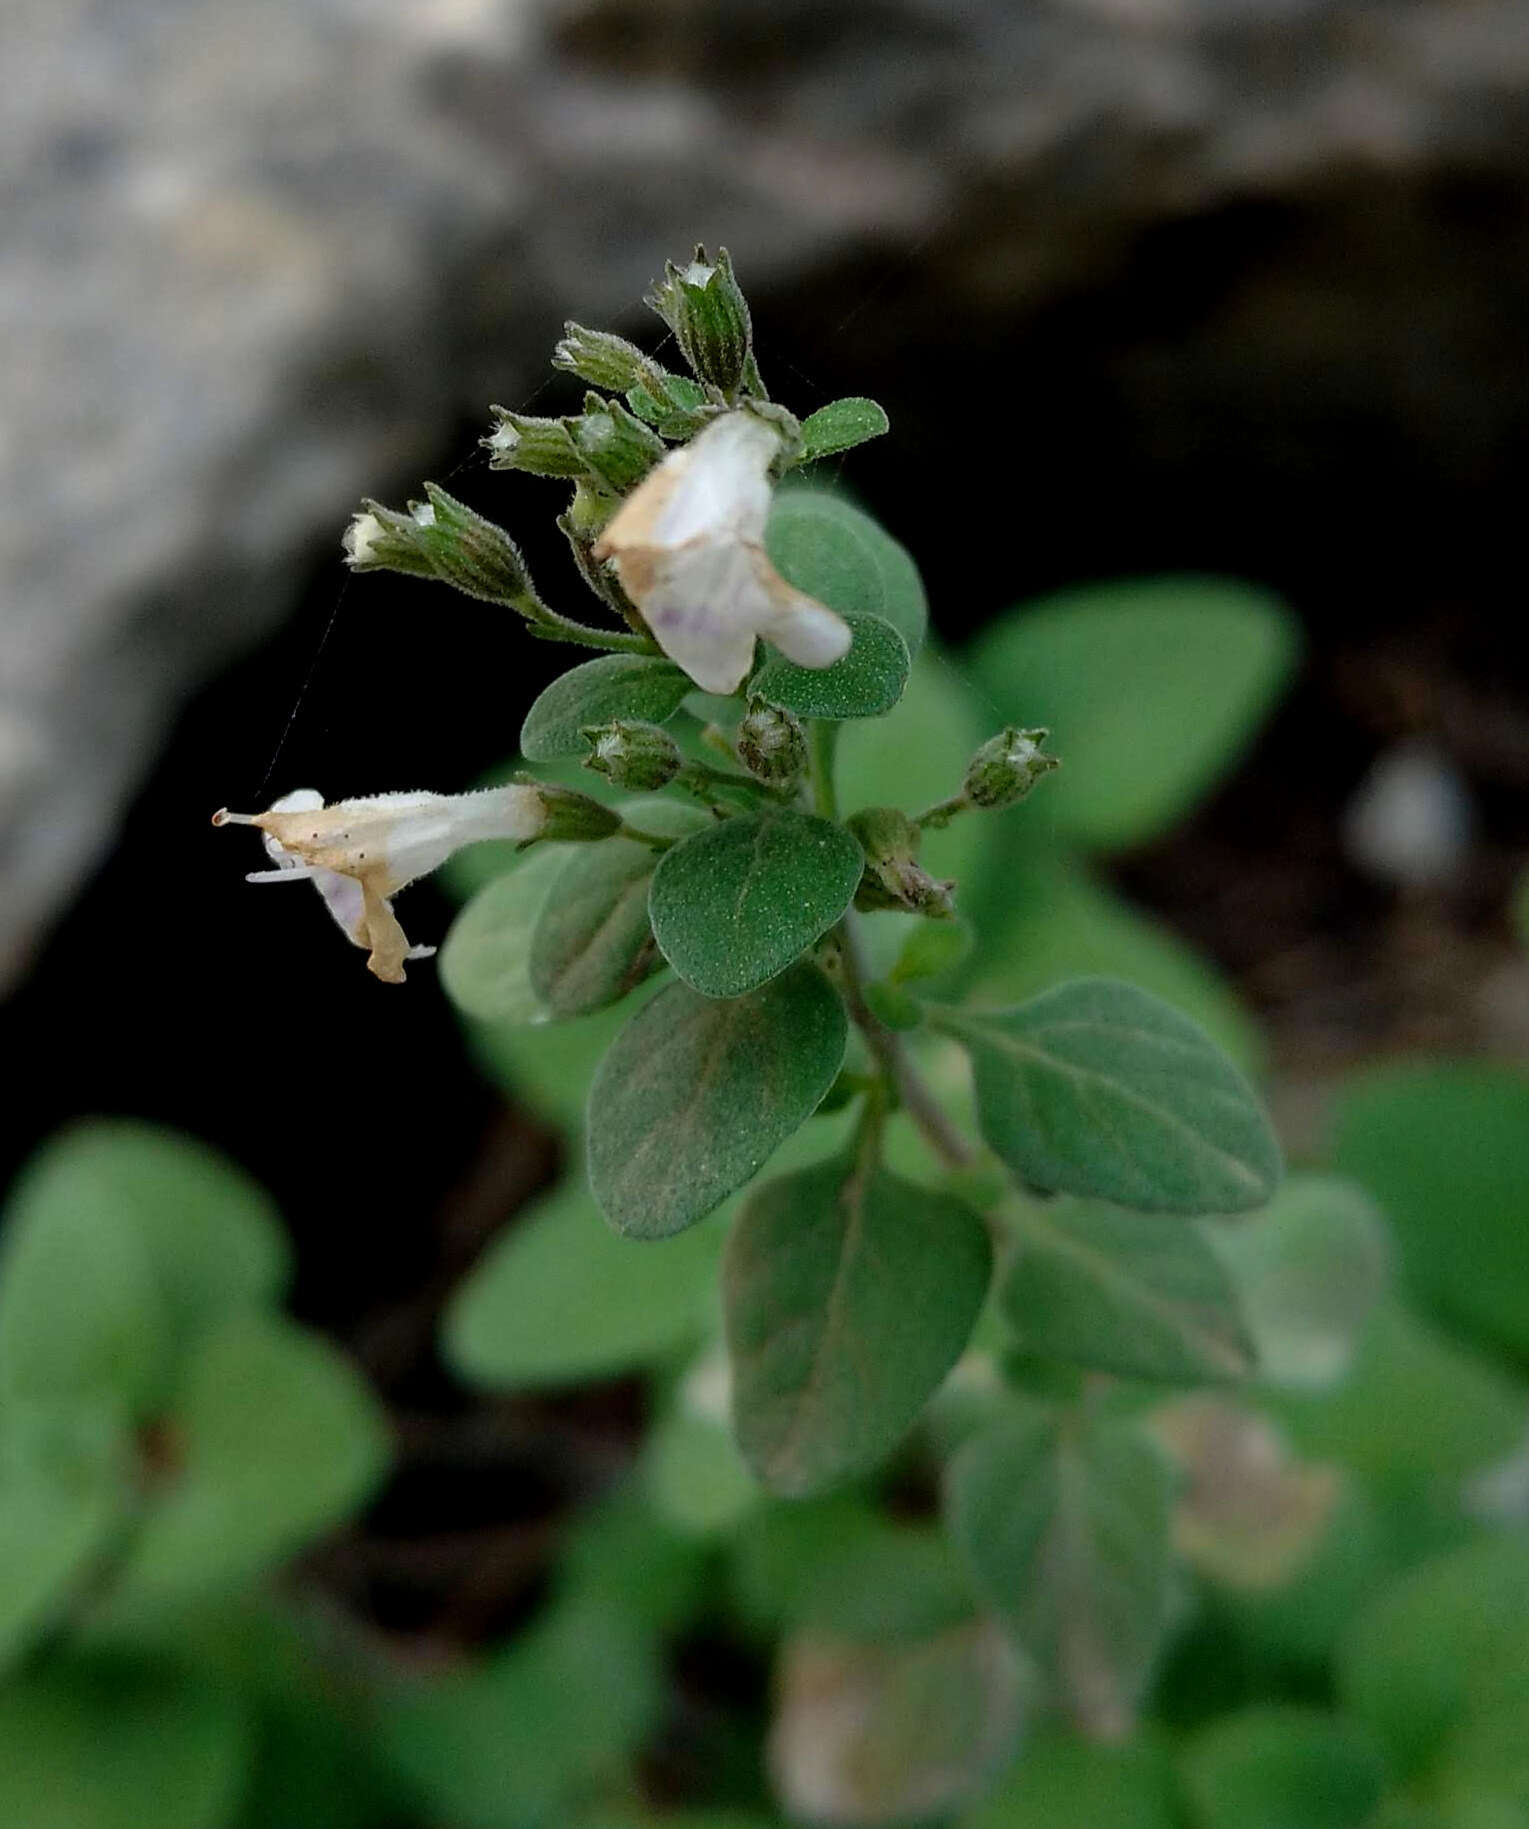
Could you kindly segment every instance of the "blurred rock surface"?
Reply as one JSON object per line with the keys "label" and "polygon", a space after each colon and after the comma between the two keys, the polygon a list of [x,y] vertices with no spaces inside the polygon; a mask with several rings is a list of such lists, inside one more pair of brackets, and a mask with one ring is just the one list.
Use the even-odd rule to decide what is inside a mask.
{"label": "blurred rock surface", "polygon": [[[1110,272],[1142,230],[1252,199],[1283,199],[1354,179],[1466,175],[1521,211],[1529,184],[1529,12],[1516,0],[854,0],[430,0],[10,0],[0,146],[0,981],[14,976],[112,833],[178,706],[210,671],[274,627],[357,495],[405,487],[488,397],[524,401],[559,318],[628,316],[658,258],[700,236],[730,241],[753,288],[786,299],[805,326],[838,273],[878,250],[916,252],[919,281],[897,301],[901,344],[976,315],[1016,325]],[[1395,291],[1423,297],[1401,336],[1373,351],[1374,296],[1312,322],[1300,288],[1224,317],[1204,356],[1204,387],[1218,397],[1251,341],[1319,393],[1362,409],[1375,387],[1407,396],[1418,435],[1467,472],[1521,425],[1499,386],[1493,321],[1440,350],[1429,335],[1430,277],[1449,269],[1403,201],[1398,235],[1383,225],[1366,257]]]}

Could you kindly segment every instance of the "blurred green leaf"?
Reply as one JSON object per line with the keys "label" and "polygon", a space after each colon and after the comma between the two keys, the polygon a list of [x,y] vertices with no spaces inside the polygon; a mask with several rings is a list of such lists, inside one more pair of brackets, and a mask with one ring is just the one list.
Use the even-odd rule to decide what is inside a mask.
{"label": "blurred green leaf", "polygon": [[662,725],[677,712],[691,688],[690,678],[669,660],[647,655],[610,654],[579,664],[557,678],[537,697],[524,721],[520,735],[520,750],[529,761],[546,762],[562,757],[582,757],[589,748],[582,735],[583,728],[622,719]]}
{"label": "blurred green leaf", "polygon": [[1426,1303],[1485,1342],[1529,1356],[1529,1097],[1529,1075],[1508,1067],[1460,1063],[1381,1069],[1348,1086],[1334,1115],[1334,1165],[1362,1183],[1383,1208],[1397,1236],[1404,1280]]}
{"label": "blurred green leaf", "polygon": [[762,1185],[747,1202],[728,1239],[723,1272],[728,1347],[734,1370],[734,1416],[740,1444],[748,1463],[772,1490],[800,1497],[864,1472],[890,1453],[964,1349],[988,1289],[991,1247],[982,1219],[963,1203],[900,1179],[880,1165],[875,1138],[842,1158]]}
{"label": "blurred green leaf", "polygon": [[889,423],[886,413],[875,401],[861,397],[846,397],[831,402],[812,413],[802,422],[801,433],[802,443],[798,463],[806,464],[851,448],[887,432]]}
{"label": "blurred green leaf", "polygon": [[440,981],[461,1012],[485,1022],[528,1025],[548,1022],[550,1014],[530,980],[530,941],[573,846],[547,846],[540,848],[516,868],[485,883],[458,914],[440,951]]}
{"label": "blurred green leaf", "polygon": [[658,1420],[645,1445],[641,1463],[646,1488],[657,1511],[680,1530],[698,1537],[711,1537],[729,1531],[761,1500],[762,1492],[738,1450],[724,1411],[687,1402],[683,1388]]}
{"label": "blurred green leaf", "polygon": [[784,806],[768,812],[734,817],[691,836],[663,854],[653,876],[650,905],[653,932],[665,957],[684,981],[710,998],[737,998],[774,978],[840,919],[859,885],[864,860],[859,845],[842,826]]}
{"label": "blurred green leaf", "polygon": [[806,668],[794,664],[772,650],[749,684],[749,692],[806,718],[841,720],[878,717],[890,711],[900,699],[908,678],[911,662],[907,645],[899,631],[879,617],[862,612],[845,617],[853,633],[849,652],[827,668]]}
{"label": "blurred green leaf", "polygon": [[1116,980],[1086,979],[1062,985],[1014,1009],[992,1012],[940,1012],[939,1024],[965,1044],[973,1059],[979,1120],[987,1140],[1027,1186],[1087,1195],[1141,1209],[1203,1214],[1245,1209],[1268,1199],[1281,1175],[1279,1150],[1268,1121],[1247,1082],[1194,1024],[1158,999]]}
{"label": "blurred green leaf", "polygon": [[639,842],[616,837],[581,847],[558,874],[536,917],[527,969],[532,991],[552,1016],[562,1018],[589,1014],[618,1002],[645,977],[661,966],[648,919],[648,893],[656,862],[655,850]]}
{"label": "blurred green leaf", "polygon": [[1133,1427],[1069,1414],[1038,1414],[992,1428],[969,1441],[950,1465],[946,1501],[947,1523],[990,1607],[1046,1676],[1068,1716],[1091,1733],[1107,1739],[1126,1732],[1167,1628],[1172,1581],[1168,1468],[1162,1456]]}
{"label": "blurred green leaf", "polygon": [[0,1410],[0,1673],[9,1667],[36,1636],[49,1629],[125,1514],[129,1494],[126,1434],[112,1409],[87,1405],[11,1399]]}
{"label": "blurred green leaf", "polygon": [[422,1687],[398,1698],[382,1723],[383,1743],[434,1819],[469,1829],[554,1829],[613,1780],[657,1719],[661,1701],[660,1676],[651,1639],[622,1614],[596,1604],[562,1604],[481,1667]]}
{"label": "blurred green leaf", "polygon": [[1522,1829],[1529,1820],[1529,1707],[1522,1696],[1467,1718],[1446,1740],[1430,1778],[1429,1791],[1437,1799],[1446,1829]]}
{"label": "blurred green leaf", "polygon": [[604,1221],[580,1175],[538,1201],[501,1234],[458,1292],[445,1316],[443,1342],[448,1362],[470,1382],[505,1389],[555,1386],[614,1376],[664,1363],[701,1332],[713,1288],[722,1239],[714,1226],[697,1227],[661,1253],[617,1236]]}
{"label": "blurred green leaf", "polygon": [[238,1805],[248,1758],[247,1729],[229,1695],[201,1678],[113,1661],[58,1658],[33,1673],[11,1679],[0,1691],[0,1822],[26,1829],[226,1829]]}
{"label": "blurred green leaf", "polygon": [[1172,1769],[1164,1750],[1142,1733],[1119,1745],[1102,1745],[1052,1730],[1029,1741],[993,1797],[961,1821],[961,1829],[1178,1829],[1180,1821],[1175,1802]]}
{"label": "blurred green leaf", "polygon": [[569,1132],[582,1131],[592,1079],[600,1062],[619,1033],[649,1001],[673,984],[656,977],[638,988],[619,1005],[589,1016],[556,1023],[469,1023],[469,1046],[484,1072],[509,1095]]}
{"label": "blurred green leaf", "polygon": [[973,935],[970,926],[962,921],[940,921],[919,918],[912,924],[898,952],[890,973],[890,981],[895,984],[919,983],[944,976],[963,964],[972,951]]}
{"label": "blurred green leaf", "polygon": [[205,1342],[191,1359],[166,1424],[179,1469],[161,1497],[148,1509],[113,1594],[113,1609],[126,1616],[233,1587],[274,1568],[315,1537],[343,1521],[368,1497],[388,1462],[388,1442],[380,1409],[350,1362],[322,1338],[283,1320],[242,1317]]}
{"label": "blurred green leaf", "polygon": [[799,964],[745,998],[708,999],[684,984],[671,984],[629,1021],[606,1055],[590,1088],[588,1156],[591,1186],[602,1210],[618,1230],[633,1238],[663,1239],[702,1218],[761,1168],[773,1150],[806,1121],[838,1073],[846,1043],[847,1021],[840,997],[816,967]]}
{"label": "blurred green leaf", "polygon": [[1242,1710],[1201,1729],[1189,1740],[1180,1758],[1185,1790],[1195,1829],[1363,1829],[1380,1799],[1385,1777],[1382,1761],[1361,1731],[1336,1717],[1292,1706],[1265,1706]]}
{"label": "blurred green leaf", "polygon": [[1058,832],[1080,845],[1107,849],[1145,842],[1171,828],[1234,762],[1283,690],[1294,667],[1300,645],[1295,623],[1278,600],[1265,592],[1229,580],[1183,577],[1113,583],[1074,590],[1013,611],[988,629],[973,647],[971,670],[1008,720],[1048,727],[1065,767],[1048,787]]}
{"label": "blurred green leaf", "polygon": [[1333,1176],[1301,1175],[1286,1180],[1264,1210],[1210,1227],[1210,1239],[1232,1277],[1255,1348],[1258,1374],[1267,1383],[1317,1391],[1335,1383],[1350,1367],[1374,1307],[1385,1292],[1391,1255],[1389,1237],[1382,1215],[1358,1186]]}
{"label": "blurred green leaf", "polygon": [[647,1632],[672,1635],[693,1618],[709,1595],[709,1547],[677,1528],[655,1509],[640,1476],[635,1476],[573,1521],[558,1566],[559,1591],[578,1604],[625,1613]]}
{"label": "blurred green leaf", "polygon": [[1507,1708],[1529,1723],[1529,1543],[1519,1534],[1481,1540],[1413,1569],[1371,1603],[1353,1624],[1339,1647],[1336,1682],[1347,1710],[1372,1729],[1399,1770],[1410,1774],[1429,1764],[1449,1734],[1467,1722]]}
{"label": "blurred green leaf", "polygon": [[1003,1311],[1027,1351],[1127,1377],[1174,1384],[1242,1378],[1254,1361],[1233,1286],[1201,1232],[1182,1220],[1075,1202],[1028,1203],[1019,1219],[1018,1248],[1003,1282]]}
{"label": "blurred green leaf", "polygon": [[869,516],[840,497],[799,486],[779,491],[774,497],[765,536],[767,554],[781,574],[798,589],[844,615],[865,611],[893,625],[914,656],[923,642],[927,621],[927,606],[922,583],[910,554]]}

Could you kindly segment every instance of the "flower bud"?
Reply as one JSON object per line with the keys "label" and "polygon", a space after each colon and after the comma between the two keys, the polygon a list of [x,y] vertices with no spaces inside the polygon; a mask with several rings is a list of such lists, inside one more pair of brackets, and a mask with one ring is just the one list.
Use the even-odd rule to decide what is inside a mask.
{"label": "flower bud", "polygon": [[541,804],[542,822],[536,837],[551,842],[573,842],[603,839],[615,833],[621,826],[620,816],[608,806],[578,791],[519,775],[516,781],[535,788]]}
{"label": "flower bud", "polygon": [[667,262],[665,275],[645,300],[669,325],[693,371],[732,401],[752,366],[752,329],[749,308],[733,274],[727,250],[719,249],[715,262],[710,261],[703,246],[697,246],[693,260],[682,270]]}
{"label": "flower bud", "polygon": [[497,405],[490,409],[497,417],[496,429],[479,443],[490,452],[490,469],[517,470],[544,476],[575,478],[586,476],[589,468],[574,443],[567,420],[518,414]]}
{"label": "flower bud", "polygon": [[689,439],[701,429],[720,410],[709,403],[705,389],[689,377],[673,374],[654,364],[642,381],[627,391],[627,403],[638,416],[654,427],[667,439]]}
{"label": "flower bud", "polygon": [[675,740],[659,726],[646,722],[615,720],[602,725],[586,727],[581,733],[591,746],[591,754],[583,761],[586,767],[607,777],[616,787],[635,792],[655,792],[667,786],[678,773],[683,759]]}
{"label": "flower bud", "polygon": [[929,875],[916,861],[921,835],[918,826],[900,810],[882,807],[866,809],[846,822],[865,852],[865,868],[855,901],[860,909],[911,911],[933,919],[954,918],[953,882],[940,882]]}
{"label": "flower bud", "polygon": [[968,768],[962,790],[969,804],[988,809],[1000,809],[1025,798],[1044,775],[1059,766],[1059,758],[1041,753],[1040,746],[1050,734],[1045,728],[1027,730],[1009,727],[979,747]]}
{"label": "flower bud", "polygon": [[565,336],[555,345],[551,366],[571,373],[608,392],[625,392],[641,383],[653,365],[640,349],[615,334],[592,330],[570,321],[565,324]]}
{"label": "flower bud", "polygon": [[574,445],[589,470],[611,489],[622,496],[631,491],[666,454],[666,446],[657,433],[621,405],[620,401],[606,401],[593,393],[586,398],[584,415],[566,421]]}
{"label": "flower bud", "polygon": [[753,696],[735,734],[738,759],[756,779],[773,786],[787,786],[800,779],[807,767],[807,745],[802,725],[792,712]]}
{"label": "flower bud", "polygon": [[370,500],[348,526],[343,543],[350,569],[357,571],[390,570],[438,579],[478,599],[517,607],[535,593],[523,556],[507,533],[434,484],[426,483],[426,503],[410,503],[408,513],[389,510]]}

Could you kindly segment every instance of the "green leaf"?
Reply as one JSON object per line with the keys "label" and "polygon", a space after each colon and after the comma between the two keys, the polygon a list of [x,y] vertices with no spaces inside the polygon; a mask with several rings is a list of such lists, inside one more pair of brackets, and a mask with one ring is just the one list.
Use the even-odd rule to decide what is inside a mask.
{"label": "green leaf", "polygon": [[1529,1819],[1529,1735],[1525,1731],[1525,1711],[1521,1701],[1514,1700],[1470,1717],[1448,1738],[1430,1777],[1430,1790],[1438,1800],[1447,1829],[1520,1829]]}
{"label": "green leaf", "polygon": [[453,1368],[472,1383],[510,1389],[563,1385],[619,1375],[665,1362],[701,1331],[721,1245],[714,1228],[701,1227],[659,1254],[616,1236],[604,1222],[581,1180],[541,1199],[498,1238],[451,1303],[444,1322],[444,1351]]}
{"label": "green leaf", "polygon": [[973,948],[973,933],[964,921],[940,921],[918,918],[910,928],[889,974],[891,984],[900,985],[938,979],[952,972],[965,962]]}
{"label": "green leaf", "polygon": [[662,725],[676,713],[692,686],[688,677],[672,662],[655,656],[611,654],[578,665],[552,682],[538,697],[525,718],[520,735],[520,750],[529,761],[547,762],[563,756],[582,756],[589,748],[582,736],[583,728],[622,718]]}
{"label": "green leaf", "polygon": [[991,1272],[991,1248],[982,1219],[962,1202],[904,1181],[880,1165],[873,1140],[847,1156],[762,1186],[748,1201],[728,1240],[723,1270],[727,1340],[734,1371],[734,1418],[741,1449],[760,1479],[777,1492],[799,1497],[838,1484],[875,1465],[894,1448],[962,1352],[982,1306]]}
{"label": "green leaf", "polygon": [[686,839],[662,855],[652,881],[650,912],[657,944],[680,977],[695,989],[712,998],[736,998],[777,976],[840,919],[852,900],[864,866],[860,847],[846,829],[813,815],[782,809],[732,818]]}
{"label": "green leaf", "polygon": [[527,970],[532,990],[554,1018],[587,1015],[617,1002],[660,965],[648,917],[648,893],[656,862],[655,850],[641,843],[616,837],[582,848],[559,873],[539,912],[532,940]]}
{"label": "green leaf", "polygon": [[677,983],[667,987],[627,1023],[601,1064],[590,1092],[588,1157],[591,1186],[601,1208],[619,1232],[641,1239],[665,1238],[702,1218],[762,1167],[769,1154],[809,1117],[839,1072],[848,1034],[843,1003],[818,969],[803,964],[744,998],[713,1000]]}
{"label": "green leaf", "polygon": [[1342,1720],[1308,1709],[1289,1706],[1265,1706],[1246,1709],[1219,1719],[1192,1736],[1182,1754],[1181,1769],[1194,1829],[1363,1829],[1380,1799],[1385,1775],[1381,1759],[1362,1734]]}
{"label": "green leaf", "polygon": [[962,1820],[962,1829],[1180,1829],[1171,1766],[1162,1748],[1139,1734],[1121,1745],[1101,1745],[1052,1730],[1029,1740],[995,1796]]}
{"label": "green leaf", "polygon": [[1278,1145],[1250,1086],[1198,1027],[1169,1006],[1132,986],[1105,979],[1086,979],[1063,985],[1013,1010],[989,1013],[940,1012],[938,1022],[961,1040],[972,1055],[980,1126],[987,1141],[1024,1182],[1033,1187],[1095,1196],[1124,1206],[1192,1214],[1237,1211],[1268,1200],[1281,1174]]}
{"label": "green leaf", "polygon": [[427,1804],[428,1819],[469,1829],[538,1829],[569,1820],[572,1809],[611,1784],[657,1719],[662,1695],[652,1640],[619,1611],[585,1603],[564,1603],[477,1670],[435,1681],[396,1703],[381,1732],[395,1764]]}
{"label": "green leaf", "polygon": [[888,713],[900,700],[912,666],[907,644],[893,625],[872,614],[858,613],[845,617],[852,631],[852,647],[844,657],[827,668],[813,669],[797,666],[772,650],[750,683],[751,692],[802,717],[845,720],[875,717]]}
{"label": "green leaf", "polygon": [[766,1755],[773,1787],[792,1821],[874,1825],[941,1820],[981,1794],[1012,1755],[1021,1724],[1021,1677],[1012,1649],[989,1621],[971,1619],[924,1640],[900,1640],[887,1644],[841,1641],[815,1634],[786,1643],[776,1678],[777,1708]]}
{"label": "green leaf", "polygon": [[27,1829],[224,1829],[238,1804],[249,1752],[245,1725],[228,1696],[202,1679],[144,1666],[59,1658],[32,1674],[12,1679],[0,1692],[0,1821]]}
{"label": "green leaf", "polygon": [[922,645],[927,625],[927,603],[917,568],[908,552],[867,515],[839,497],[806,488],[789,488],[776,492],[766,529],[765,547],[776,568],[792,585],[842,614],[869,612],[894,626],[914,656]]}
{"label": "green leaf", "polygon": [[534,1026],[506,1023],[473,1023],[467,1028],[470,1046],[483,1071],[511,1096],[569,1132],[582,1129],[592,1080],[600,1061],[625,1024],[666,986],[657,976],[643,983],[621,1004],[587,1017]]}
{"label": "green leaf", "polygon": [[1165,1462],[1131,1427],[1069,1415],[1035,1415],[991,1429],[969,1440],[950,1466],[946,1510],[948,1525],[989,1605],[1047,1677],[1070,1715],[1087,1730],[1105,1737],[1126,1732],[1167,1628],[1172,1586],[1168,1476]]}
{"label": "green leaf", "polygon": [[124,1617],[237,1586],[278,1565],[316,1537],[344,1520],[368,1497],[386,1467],[388,1452],[383,1416],[352,1365],[325,1340],[281,1319],[237,1318],[204,1344],[190,1364],[167,1423],[180,1460],[178,1476],[144,1519],[118,1584],[113,1603]]}
{"label": "green leaf", "polygon": [[721,1407],[698,1406],[686,1398],[683,1387],[677,1399],[659,1419],[644,1447],[641,1465],[646,1488],[655,1510],[677,1528],[692,1537],[714,1537],[732,1531],[762,1497],[761,1490],[740,1455]]}
{"label": "green leaf", "polygon": [[30,1642],[51,1626],[107,1542],[127,1506],[129,1495],[126,1439],[119,1422],[110,1411],[82,1406],[8,1400],[0,1417],[0,1672],[6,1671]]}
{"label": "green leaf", "polygon": [[1386,1290],[1391,1252],[1383,1217],[1359,1187],[1336,1177],[1305,1175],[1286,1180],[1263,1211],[1212,1226],[1211,1242],[1230,1274],[1256,1350],[1257,1373],[1264,1382],[1316,1391],[1336,1383],[1350,1367],[1374,1307]]}
{"label": "green leaf", "polygon": [[288,1276],[287,1249],[273,1205],[264,1192],[215,1151],[169,1131],[127,1121],[97,1121],[73,1127],[45,1145],[24,1171],[7,1207],[0,1261],[0,1385],[20,1395],[116,1395],[145,1414],[161,1399],[176,1356],[229,1316],[275,1302]]}
{"label": "green leaf", "polygon": [[801,423],[802,444],[797,462],[803,465],[851,448],[888,432],[889,423],[886,413],[875,401],[861,397],[846,397],[830,403],[811,414]]}
{"label": "green leaf", "polygon": [[1337,1660],[1338,1691],[1347,1708],[1374,1731],[1401,1772],[1412,1773],[1427,1765],[1449,1733],[1467,1720],[1503,1708],[1516,1708],[1521,1722],[1529,1719],[1529,1544],[1517,1535],[1482,1540],[1427,1562],[1402,1578],[1367,1607],[1344,1638]]}
{"label": "green leaf", "polygon": [[1181,1219],[1125,1212],[1111,1207],[1064,1203],[1054,1207],[1026,1207],[1020,1226],[1018,1251],[1006,1275],[1002,1292],[1003,1311],[1026,1351],[1126,1377],[1170,1383],[1190,1383],[1242,1378],[1252,1369],[1252,1351],[1232,1285],[1204,1235]]}
{"label": "green leaf", "polygon": [[1007,720],[1048,727],[1065,767],[1045,789],[1058,833],[1084,846],[1110,848],[1141,843],[1171,828],[1237,758],[1291,676],[1299,648],[1296,626],[1278,599],[1234,581],[1185,577],[1090,586],[1017,610],[994,625],[974,645],[972,668]]}
{"label": "green leaf", "polygon": [[529,977],[531,939],[554,885],[574,847],[568,846],[541,847],[515,869],[495,878],[477,891],[453,923],[439,957],[440,978],[450,998],[465,1014],[483,1021],[522,1024],[546,1023],[551,1017]]}
{"label": "green leaf", "polygon": [[1513,1068],[1461,1063],[1379,1069],[1348,1086],[1334,1118],[1334,1165],[1362,1183],[1383,1208],[1397,1237],[1404,1280],[1425,1303],[1484,1342],[1529,1356],[1529,1090],[1529,1075]]}

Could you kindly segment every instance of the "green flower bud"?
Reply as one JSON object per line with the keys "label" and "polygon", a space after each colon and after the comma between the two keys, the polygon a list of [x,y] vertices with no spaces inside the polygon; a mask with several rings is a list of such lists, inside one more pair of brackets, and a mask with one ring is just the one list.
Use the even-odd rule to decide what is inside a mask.
{"label": "green flower bud", "polygon": [[593,393],[586,398],[584,415],[566,421],[573,443],[590,471],[618,494],[626,494],[635,487],[667,452],[661,437],[617,401],[606,401]]}
{"label": "green flower bud", "polygon": [[516,775],[516,782],[536,788],[541,803],[544,823],[537,837],[552,842],[573,842],[603,839],[617,831],[622,823],[619,815],[610,807],[578,791],[539,781],[527,775]]}
{"label": "green flower bud", "polygon": [[806,738],[800,721],[790,711],[753,696],[737,729],[736,746],[739,760],[756,779],[774,786],[787,786],[800,779],[805,772],[808,760]]}
{"label": "green flower bud", "polygon": [[1011,726],[979,747],[968,768],[962,790],[970,805],[997,810],[1025,798],[1044,775],[1059,766],[1059,759],[1041,752],[1040,746],[1050,734],[1045,728],[1025,730]]}
{"label": "green flower bud", "polygon": [[749,308],[733,274],[727,250],[719,249],[715,262],[710,261],[703,246],[697,246],[693,260],[683,270],[667,262],[665,275],[645,300],[668,324],[695,374],[732,400],[752,368],[752,329]]}
{"label": "green flower bud", "polygon": [[655,792],[667,786],[679,772],[683,757],[674,739],[659,726],[646,722],[615,720],[602,725],[586,727],[581,733],[591,746],[591,753],[584,761],[584,766],[607,777],[617,787],[636,792]]}
{"label": "green flower bud", "polygon": [[907,910],[934,919],[954,918],[953,882],[940,882],[929,875],[917,862],[921,833],[916,823],[896,808],[865,808],[846,822],[865,852],[865,868],[855,900],[857,907],[867,910]]}
{"label": "green flower bud", "polygon": [[654,364],[642,381],[627,391],[627,402],[634,413],[653,426],[667,439],[688,439],[701,429],[720,409],[710,404],[705,389],[688,377],[672,374]]}
{"label": "green flower bud", "polygon": [[390,510],[369,500],[349,524],[343,542],[349,566],[356,571],[389,570],[438,579],[476,598],[520,608],[535,592],[522,555],[507,533],[434,484],[426,483],[426,503],[411,503],[407,513]]}
{"label": "green flower bud", "polygon": [[490,468],[498,470],[518,470],[542,476],[580,478],[587,474],[589,466],[576,447],[567,420],[519,414],[499,406],[490,408],[497,418],[496,429],[479,443],[490,452]]}
{"label": "green flower bud", "polygon": [[608,392],[625,392],[641,383],[652,365],[642,351],[626,340],[614,334],[592,330],[570,321],[565,324],[565,335],[555,346],[551,366],[571,373]]}

